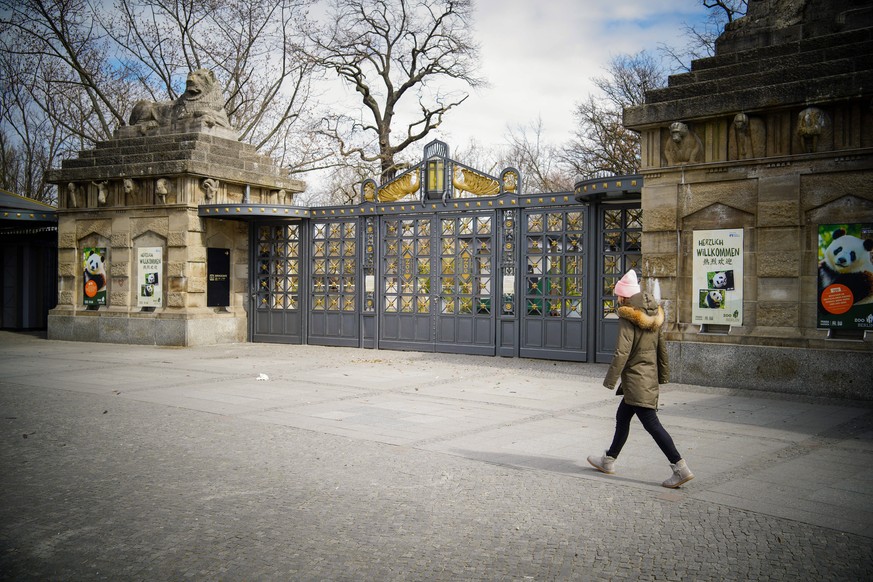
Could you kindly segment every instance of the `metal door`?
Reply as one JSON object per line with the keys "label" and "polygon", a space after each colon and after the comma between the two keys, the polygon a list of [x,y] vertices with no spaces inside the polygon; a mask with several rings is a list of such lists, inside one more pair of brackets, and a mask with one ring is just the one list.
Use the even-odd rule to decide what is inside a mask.
{"label": "metal door", "polygon": [[381,292],[379,334],[379,347],[391,349],[406,349],[494,355],[495,351],[495,333],[493,268],[493,225],[496,217],[493,212],[449,215],[382,217]]}
{"label": "metal door", "polygon": [[468,214],[457,216],[440,216],[439,223],[439,308],[436,318],[436,351],[491,355],[495,354],[495,324],[494,309],[499,306],[493,302],[494,293],[493,234],[495,217],[493,213],[483,214]]}
{"label": "metal door", "polygon": [[600,256],[597,273],[599,283],[597,287],[598,299],[597,303],[596,362],[611,362],[616,343],[618,330],[617,299],[613,294],[614,285],[628,270],[635,269],[640,276],[641,266],[642,213],[639,203],[625,205],[603,205],[599,208],[598,225],[598,237]]}
{"label": "metal door", "polygon": [[433,328],[431,291],[435,287],[433,273],[433,231],[434,217],[430,215],[423,217],[382,217],[381,293],[379,336],[379,347],[391,349],[408,349],[433,351]]}
{"label": "metal door", "polygon": [[310,269],[311,275],[310,294],[311,308],[308,329],[308,343],[322,345],[359,346],[359,313],[358,233],[358,219],[333,221],[311,221],[311,262]]}
{"label": "metal door", "polygon": [[252,300],[254,305],[252,321],[252,341],[302,344],[304,335],[303,322],[304,305],[301,290],[303,276],[301,258],[304,230],[300,222],[285,222],[280,224],[258,223],[253,229],[253,259],[251,263],[254,267]]}
{"label": "metal door", "polygon": [[519,355],[525,357],[579,361],[588,361],[586,303],[588,291],[585,282],[585,240],[586,208],[542,208],[526,209],[523,214],[522,230],[523,272],[522,306]]}

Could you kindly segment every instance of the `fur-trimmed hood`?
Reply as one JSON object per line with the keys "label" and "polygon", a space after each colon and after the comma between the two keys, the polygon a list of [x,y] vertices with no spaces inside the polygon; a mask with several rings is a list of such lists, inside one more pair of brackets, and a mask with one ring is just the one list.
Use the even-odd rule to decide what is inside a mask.
{"label": "fur-trimmed hood", "polygon": [[648,331],[657,331],[663,324],[665,320],[665,313],[651,294],[645,293],[638,293],[628,299],[625,305],[619,307],[618,312],[619,317],[626,319],[641,329]]}

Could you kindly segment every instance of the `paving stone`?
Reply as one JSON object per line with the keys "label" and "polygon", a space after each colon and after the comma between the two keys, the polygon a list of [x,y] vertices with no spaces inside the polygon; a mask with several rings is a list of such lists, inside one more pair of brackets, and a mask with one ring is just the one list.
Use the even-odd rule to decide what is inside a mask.
{"label": "paving stone", "polygon": [[[661,418],[681,446],[697,443],[687,456],[698,477],[676,491],[661,488],[667,462],[637,423],[615,478],[589,468],[584,458],[609,440],[614,420],[600,410],[618,402],[598,385],[604,366],[308,346],[244,345],[173,349],[145,346],[69,343],[0,331],[0,580],[797,580],[861,580],[873,569],[873,526],[868,509],[873,498],[873,474],[854,458],[873,454],[873,414],[866,403],[801,399],[757,393],[751,396],[678,384],[665,394],[671,402],[689,402],[678,416],[668,406]],[[526,389],[516,397],[496,386],[528,376],[542,393]],[[832,457],[851,464],[851,481],[845,488],[833,480]],[[715,400],[737,412],[728,418],[694,414]],[[787,416],[780,403],[791,409],[791,423],[774,433],[771,428]],[[87,353],[96,354],[89,366],[74,365]],[[124,378],[125,385],[105,386],[111,377]],[[853,509],[855,520],[834,518]],[[403,382],[403,369],[418,370]],[[758,451],[752,461],[743,447]],[[255,380],[263,370],[271,380]]]}

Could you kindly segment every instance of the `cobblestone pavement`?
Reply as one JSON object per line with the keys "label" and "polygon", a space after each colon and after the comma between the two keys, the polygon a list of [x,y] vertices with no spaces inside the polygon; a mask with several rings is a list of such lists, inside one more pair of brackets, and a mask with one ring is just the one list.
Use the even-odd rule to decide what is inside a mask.
{"label": "cobblestone pavement", "polygon": [[25,334],[0,334],[0,580],[863,580],[873,571],[873,418],[869,404],[738,393],[680,385],[665,393],[662,420],[698,477],[677,491],[657,486],[670,472],[652,441],[636,423],[614,478],[594,472],[583,459],[607,445],[616,399],[599,385],[604,366],[305,346],[242,345],[179,349],[45,341]]}

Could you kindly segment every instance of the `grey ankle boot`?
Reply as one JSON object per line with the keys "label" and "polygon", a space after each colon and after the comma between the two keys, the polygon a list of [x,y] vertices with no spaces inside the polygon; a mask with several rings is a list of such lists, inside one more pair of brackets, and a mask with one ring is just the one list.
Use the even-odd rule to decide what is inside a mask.
{"label": "grey ankle boot", "polygon": [[616,459],[607,455],[605,451],[604,456],[588,456],[587,459],[590,464],[601,472],[608,474],[615,474],[614,465]]}
{"label": "grey ankle boot", "polygon": [[688,467],[684,459],[681,459],[675,464],[670,465],[673,472],[672,476],[661,484],[663,487],[672,488],[677,488],[695,477]]}

